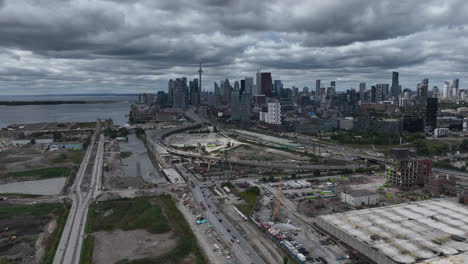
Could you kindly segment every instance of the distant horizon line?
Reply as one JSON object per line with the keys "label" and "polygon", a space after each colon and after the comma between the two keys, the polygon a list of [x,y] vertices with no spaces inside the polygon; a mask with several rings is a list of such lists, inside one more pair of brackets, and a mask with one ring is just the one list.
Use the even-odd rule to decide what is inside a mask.
{"label": "distant horizon line", "polygon": [[137,95],[142,93],[80,93],[78,94],[0,94],[0,96],[87,96],[106,95],[114,95],[118,96],[131,95]]}

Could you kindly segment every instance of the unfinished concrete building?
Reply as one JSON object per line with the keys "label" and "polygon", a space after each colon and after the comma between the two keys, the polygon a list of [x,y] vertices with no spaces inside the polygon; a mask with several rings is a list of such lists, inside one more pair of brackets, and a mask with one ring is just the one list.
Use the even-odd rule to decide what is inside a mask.
{"label": "unfinished concrete building", "polygon": [[329,234],[378,264],[415,263],[465,263],[468,258],[468,210],[466,206],[442,199],[438,199],[367,209],[352,211],[344,213],[325,215],[317,217],[316,224]]}
{"label": "unfinished concrete building", "polygon": [[432,174],[432,159],[417,159],[414,153],[409,149],[392,149],[393,163],[387,166],[386,171],[388,181],[391,185],[405,190],[414,188],[415,187],[423,187],[424,185]]}

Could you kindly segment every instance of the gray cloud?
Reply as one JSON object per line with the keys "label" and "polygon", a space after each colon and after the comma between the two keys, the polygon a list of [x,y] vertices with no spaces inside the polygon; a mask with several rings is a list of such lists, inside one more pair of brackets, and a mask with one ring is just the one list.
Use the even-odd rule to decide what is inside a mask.
{"label": "gray cloud", "polygon": [[[336,79],[346,88],[361,81],[378,82],[389,80],[391,70],[399,70],[403,84],[412,87],[425,76],[440,84],[444,79],[463,78],[467,71],[468,25],[468,2],[461,0],[414,0],[410,1],[372,0],[311,0],[307,1],[293,0],[256,1],[248,0],[127,0],[123,1],[109,0],[94,1],[78,0],[26,0],[0,1],[0,94],[8,94],[17,91],[33,93],[47,89],[52,93],[68,92],[67,88],[73,88],[75,92],[92,90],[122,92],[145,91],[165,89],[167,79],[181,75],[195,77],[197,63],[202,60],[205,66],[206,84],[226,78],[234,79],[253,75],[257,65],[265,70],[272,71],[274,79],[284,79],[287,85],[311,86],[315,78]],[[211,89],[211,85],[203,88]]]}

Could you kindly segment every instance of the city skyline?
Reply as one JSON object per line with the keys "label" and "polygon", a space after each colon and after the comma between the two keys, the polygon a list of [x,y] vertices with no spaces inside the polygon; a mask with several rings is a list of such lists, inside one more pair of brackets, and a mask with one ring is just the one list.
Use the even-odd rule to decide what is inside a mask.
{"label": "city skyline", "polygon": [[[368,90],[372,84],[392,84],[392,71],[399,71],[399,83],[402,89],[409,88],[413,90],[422,79],[428,78],[430,90],[433,86],[444,87],[444,81],[460,79],[460,88],[464,88],[467,60],[464,50],[467,42],[468,20],[463,14],[468,10],[468,3],[461,1],[414,1],[403,3],[388,1],[329,1],[325,4],[318,1],[229,1],[222,4],[216,1],[183,1],[176,3],[172,1],[103,1],[91,2],[75,0],[65,2],[50,0],[33,5],[27,1],[0,1],[0,83],[0,95],[29,94],[133,93],[165,91],[169,79],[184,75],[189,79],[197,78],[199,62],[203,63],[203,89],[213,91],[213,82],[226,79],[239,80],[245,77],[254,77],[258,67],[263,72],[271,72],[272,80],[282,80],[285,87],[305,87],[314,90],[316,78],[325,82],[336,80],[338,92],[351,88],[359,89],[359,83],[366,82]],[[179,16],[180,6],[192,11]],[[170,19],[178,15],[179,19]]]}

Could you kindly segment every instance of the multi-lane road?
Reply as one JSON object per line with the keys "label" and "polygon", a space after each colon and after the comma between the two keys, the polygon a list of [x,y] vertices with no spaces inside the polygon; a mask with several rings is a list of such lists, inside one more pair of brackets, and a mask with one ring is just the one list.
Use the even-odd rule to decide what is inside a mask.
{"label": "multi-lane road", "polygon": [[249,243],[239,232],[231,222],[223,216],[223,214],[219,212],[217,206],[208,196],[208,190],[204,191],[204,184],[195,177],[182,166],[178,164],[177,169],[183,174],[184,178],[189,179],[193,184],[192,189],[192,194],[194,201],[198,204],[201,202],[207,206],[206,211],[202,211],[204,216],[218,233],[223,241],[227,244],[232,244],[232,250],[237,260],[241,263],[247,264],[256,263],[261,264],[265,262],[256,252]]}
{"label": "multi-lane road", "polygon": [[[101,135],[98,142],[95,143],[97,135],[95,134],[92,139],[78,172],[69,197],[72,199],[72,205],[59,243],[53,263],[54,264],[61,264],[65,263],[70,264],[78,264],[80,261],[80,256],[86,222],[90,203],[96,198],[99,193],[99,188],[100,178],[102,174],[102,170],[104,151],[104,137]],[[95,144],[97,144],[97,148],[92,173],[89,178],[90,183],[88,188],[82,188],[84,178],[85,178],[91,155]]]}

